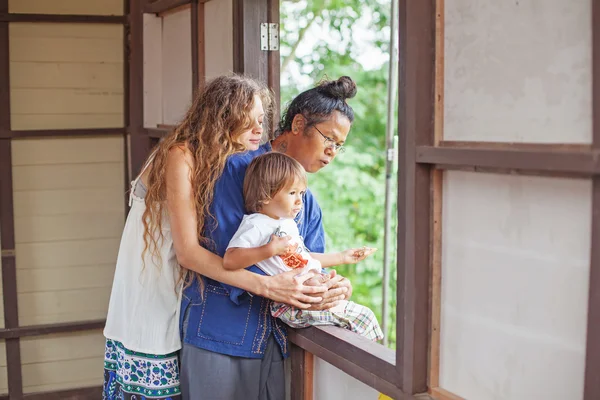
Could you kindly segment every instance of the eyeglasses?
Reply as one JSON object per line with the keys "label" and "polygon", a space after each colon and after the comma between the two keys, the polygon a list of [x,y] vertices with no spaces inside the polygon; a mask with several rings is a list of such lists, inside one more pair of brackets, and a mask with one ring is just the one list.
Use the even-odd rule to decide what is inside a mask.
{"label": "eyeglasses", "polygon": [[317,131],[324,139],[324,143],[326,147],[334,150],[338,153],[340,153],[340,154],[345,152],[345,148],[343,145],[339,144],[336,143],[335,140],[325,135],[315,126],[314,127]]}

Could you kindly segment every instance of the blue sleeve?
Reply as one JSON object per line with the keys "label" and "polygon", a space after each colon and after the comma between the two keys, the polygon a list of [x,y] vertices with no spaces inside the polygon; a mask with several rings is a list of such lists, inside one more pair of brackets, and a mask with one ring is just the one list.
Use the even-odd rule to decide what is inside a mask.
{"label": "blue sleeve", "polygon": [[299,222],[299,229],[302,237],[303,237],[305,245],[311,252],[324,253],[326,247],[325,238],[325,234],[322,221],[322,211],[315,198],[310,191],[307,191],[305,201],[305,210],[303,217]]}
{"label": "blue sleeve", "polygon": [[[252,158],[252,155],[246,154],[245,155],[231,156],[228,160],[221,176],[217,181],[215,185],[213,200],[211,211],[217,222],[210,225],[207,231],[207,235],[214,242],[215,248],[215,253],[222,257],[224,254],[230,241],[236,232],[241,222],[244,215],[245,209],[243,197],[243,182],[247,166]],[[244,289],[218,282],[229,292],[230,300],[238,305],[247,299],[249,295]],[[252,272],[264,274],[259,268],[254,266],[246,268]]]}

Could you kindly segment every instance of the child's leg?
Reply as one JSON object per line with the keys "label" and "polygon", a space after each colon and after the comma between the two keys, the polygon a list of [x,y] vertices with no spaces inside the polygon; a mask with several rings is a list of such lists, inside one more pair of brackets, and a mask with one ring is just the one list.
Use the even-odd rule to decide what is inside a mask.
{"label": "child's leg", "polygon": [[288,325],[295,328],[302,328],[310,326],[327,325],[337,326],[354,331],[374,341],[381,340],[384,336],[373,312],[368,308],[359,304],[349,301],[343,301],[337,306],[329,310],[317,311],[312,311],[302,310],[280,303],[274,303],[271,308],[271,312],[273,316],[279,318]]}
{"label": "child's leg", "polygon": [[371,340],[376,341],[383,339],[384,335],[372,310],[362,305],[349,301],[345,305],[343,311],[335,310],[332,311],[336,319],[345,325],[349,329]]}
{"label": "child's leg", "polygon": [[307,311],[301,310],[283,303],[277,303],[273,302],[271,305],[271,315],[282,320],[286,324],[291,327],[296,328],[303,328],[307,327],[311,325],[309,316],[307,315]]}

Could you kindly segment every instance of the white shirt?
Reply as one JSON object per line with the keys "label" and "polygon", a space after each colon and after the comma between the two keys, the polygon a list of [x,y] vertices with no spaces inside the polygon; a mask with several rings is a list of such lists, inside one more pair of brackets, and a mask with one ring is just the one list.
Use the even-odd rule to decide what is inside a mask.
{"label": "white shirt", "polygon": [[[310,250],[306,248],[295,221],[292,219],[274,219],[264,214],[256,213],[255,214],[245,215],[238,229],[229,244],[227,248],[253,248],[265,245],[270,241],[271,235],[275,234],[280,237],[291,236],[290,244],[297,245],[296,252],[300,257],[306,261],[306,271],[313,269],[321,273],[321,265],[319,261],[311,257],[309,253]],[[256,264],[260,269],[269,275],[273,275],[292,270],[286,264],[281,257],[275,256],[268,259],[261,261]]]}
{"label": "white shirt", "polygon": [[142,261],[144,227],[142,221],[142,216],[146,207],[144,199],[133,195],[139,176],[132,184],[130,196],[130,209],[124,229],[120,245],[104,333],[105,337],[120,342],[129,350],[157,355],[169,354],[180,349],[179,319],[182,285],[178,284],[179,268],[174,249],[168,217],[163,218],[162,225],[163,240],[158,242],[161,259],[160,264],[147,250]]}

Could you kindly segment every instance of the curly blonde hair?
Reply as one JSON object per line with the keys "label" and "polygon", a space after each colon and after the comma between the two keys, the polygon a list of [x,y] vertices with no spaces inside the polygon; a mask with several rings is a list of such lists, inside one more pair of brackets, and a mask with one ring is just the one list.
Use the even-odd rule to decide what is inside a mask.
{"label": "curly blonde hair", "polygon": [[[268,133],[272,115],[273,99],[271,91],[263,84],[250,78],[238,75],[219,76],[208,83],[203,90],[198,93],[181,123],[158,144],[151,156],[145,201],[146,207],[142,217],[144,229],[144,252],[149,251],[160,266],[159,242],[163,240],[162,227],[166,196],[166,168],[169,151],[176,147],[185,147],[191,152],[194,162],[192,166],[191,181],[197,218],[197,233],[201,245],[210,249],[213,244],[206,236],[209,218],[216,222],[210,211],[215,183],[221,175],[228,157],[232,154],[246,150],[244,145],[238,141],[241,134],[251,128],[254,123],[251,119],[250,113],[254,105],[255,95],[261,100],[265,113],[263,125]],[[202,285],[201,274],[181,268],[179,282],[184,280],[188,286],[195,274],[198,278],[199,284]]]}

